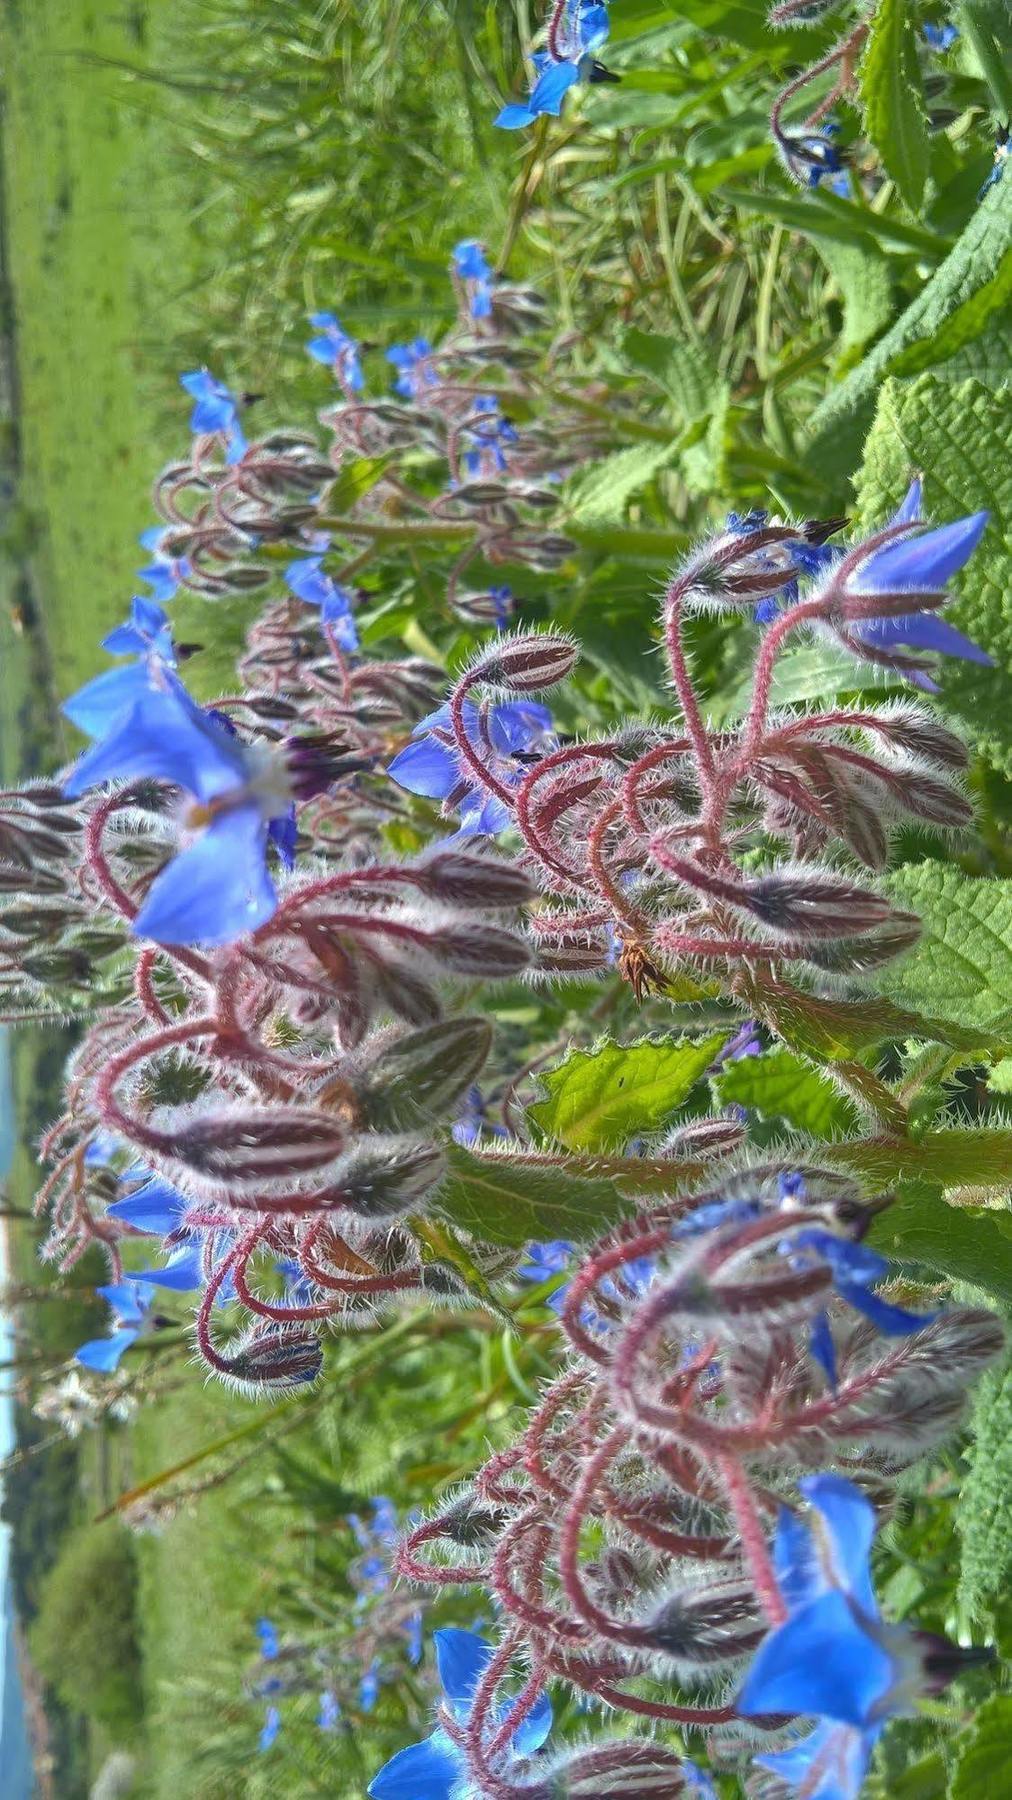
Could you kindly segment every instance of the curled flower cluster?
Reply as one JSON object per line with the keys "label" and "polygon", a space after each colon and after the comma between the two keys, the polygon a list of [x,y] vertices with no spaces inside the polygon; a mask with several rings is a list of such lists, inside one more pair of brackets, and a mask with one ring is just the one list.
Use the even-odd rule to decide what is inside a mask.
{"label": "curled flower cluster", "polygon": [[[569,1284],[562,1316],[572,1359],[546,1390],[516,1445],[493,1456],[469,1487],[405,1537],[400,1570],[414,1583],[491,1592],[500,1612],[500,1637],[472,1678],[469,1709],[443,1708],[439,1729],[478,1793],[500,1800],[552,1800],[558,1796],[700,1793],[698,1769],[650,1738],[607,1739],[514,1767],[546,1682],[553,1678],[619,1713],[701,1735],[717,1767],[737,1764],[760,1742],[758,1761],[798,1796],[855,1794],[883,1724],[977,1656],[880,1618],[867,1564],[879,1512],[888,1508],[897,1473],[954,1428],[971,1382],[1003,1348],[1002,1327],[990,1313],[965,1309],[919,1318],[875,1291],[888,1266],[860,1242],[876,1207],[827,1170],[770,1166],[730,1175],[714,1190],[657,1206],[591,1247]],[[521,1689],[504,1705],[502,1684],[521,1670]],[[383,1800],[400,1792],[381,1775],[372,1791]],[[442,1800],[451,1788],[417,1788]]]}

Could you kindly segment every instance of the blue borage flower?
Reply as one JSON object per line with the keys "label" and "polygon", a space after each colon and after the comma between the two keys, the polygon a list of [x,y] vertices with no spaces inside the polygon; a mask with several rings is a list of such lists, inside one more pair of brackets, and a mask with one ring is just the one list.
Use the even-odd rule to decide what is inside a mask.
{"label": "blue borage flower", "polygon": [[247,443],[239,423],[239,403],[228,388],[205,368],[180,375],[180,384],[195,400],[190,420],[190,428],[196,435],[209,437],[216,436],[223,440],[227,464],[233,465],[241,460],[247,450]]}
{"label": "blue borage flower", "polygon": [[486,319],[491,315],[493,291],[495,276],[487,261],[482,243],[474,238],[460,241],[454,248],[452,268],[455,276],[464,285],[470,316],[476,320]]}
{"label": "blue borage flower", "polygon": [[254,1630],[260,1644],[260,1653],[265,1660],[272,1660],[278,1657],[280,1650],[280,1644],[277,1629],[271,1620],[265,1617],[260,1617],[255,1621]]}
{"label": "blue borage flower", "polygon": [[[387,771],[391,778],[411,793],[444,802],[444,812],[459,812],[460,826],[454,838],[475,835],[495,836],[509,824],[511,815],[505,803],[478,786],[470,772],[460,764],[451,725],[449,707],[445,705],[422,720],[413,730],[413,741],[394,758]],[[465,727],[470,739],[486,756],[490,747],[497,762],[493,772],[507,785],[518,784],[524,771],[521,759],[552,747],[552,718],[546,706],[527,700],[499,704],[482,710],[472,702],[464,702]]]}
{"label": "blue borage flower", "polygon": [[156,779],[171,782],[193,798],[180,817],[184,830],[198,834],[156,878],[132,927],[135,933],[166,944],[224,944],[268,921],[276,909],[277,895],[266,866],[270,828],[288,828],[294,789],[286,757],[264,747],[243,745],[222,720],[201,710],[167,668],[153,669],[149,658],[148,677],[131,705],[117,715],[107,736],[78,760],[64,786],[70,797],[112,780]]}
{"label": "blue borage flower", "polygon": [[537,74],[527,104],[510,104],[503,108],[494,121],[498,127],[517,130],[532,124],[541,113],[558,117],[566,94],[573,85],[619,80],[596,60],[596,53],[608,40],[610,25],[606,5],[585,5],[582,0],[570,0],[559,38],[560,55],[554,56],[549,52],[538,52],[532,59]]}
{"label": "blue borage flower", "polygon": [[850,197],[850,182],[841,150],[836,141],[840,128],[837,122],[830,120],[824,123],[821,130],[801,133],[779,132],[775,134],[775,141],[789,173],[802,185],[815,190],[825,181],[832,191],[844,199]]}
{"label": "blue borage flower", "polygon": [[135,660],[97,675],[62,704],[61,712],[91,738],[100,738],[110,729],[113,723],[147,692],[153,679],[158,680],[158,670],[175,671],[176,657],[168,616],[154,600],[139,596],[132,599],[129,619],[102,640],[102,648],[113,654],[131,656]]}
{"label": "blue borage flower", "polygon": [[87,1368],[103,1373],[112,1373],[117,1369],[125,1352],[141,1336],[153,1295],[131,1280],[98,1287],[95,1292],[111,1306],[116,1323],[115,1329],[105,1337],[87,1341],[75,1352],[75,1360]]}
{"label": "blue borage flower", "polygon": [[337,584],[325,571],[323,554],[316,554],[309,557],[297,559],[286,567],[284,577],[289,589],[306,604],[319,608],[323,622],[331,631],[340,649],[350,653],[359,649],[359,639],[353,616],[352,599],[348,591]]}
{"label": "blue borage flower", "polygon": [[323,1690],[320,1695],[316,1724],[322,1732],[332,1732],[336,1730],[342,1718],[342,1710],[336,1696],[329,1690]]}
{"label": "blue borage flower", "polygon": [[258,1746],[260,1752],[265,1753],[272,1748],[281,1730],[281,1715],[277,1707],[272,1705],[267,1708],[263,1726],[259,1735]]}
{"label": "blue borage flower", "polygon": [[472,447],[464,452],[463,466],[469,476],[489,478],[506,471],[508,464],[507,454],[504,446],[517,442],[518,434],[514,426],[501,414],[497,400],[491,396],[478,396],[474,401],[464,432]]}
{"label": "blue borage flower", "polygon": [[813,1510],[807,1524],[786,1508],[780,1512],[774,1546],[774,1570],[790,1616],[761,1643],[736,1704],[741,1715],[809,1715],[821,1721],[813,1732],[784,1751],[757,1756],[757,1764],[772,1771],[806,1800],[856,1800],[876,1741],[890,1717],[909,1712],[920,1685],[921,1660],[912,1631],[881,1621],[870,1578],[869,1559],[877,1523],[872,1505],[850,1481],[830,1473],[804,1478],[798,1485]]}
{"label": "blue borage flower", "polygon": [[933,50],[940,53],[947,51],[958,39],[960,35],[958,28],[950,22],[946,22],[940,25],[927,23],[922,26],[922,36],[926,44]]}
{"label": "blue borage flower", "polygon": [[179,588],[192,574],[192,564],[188,558],[174,556],[167,547],[173,535],[173,527],[156,525],[145,530],[138,537],[142,547],[151,553],[154,560],[137,572],[138,578],[144,581],[153,589],[155,600],[162,604],[172,599]]}
{"label": "blue borage flower", "polygon": [[[379,1771],[367,1791],[372,1800],[452,1800],[462,1794],[467,1772],[462,1756],[448,1733],[438,1727],[429,1738],[398,1753]],[[448,1710],[457,1723],[465,1723],[472,1708],[476,1689],[494,1653],[492,1645],[472,1632],[449,1627],[434,1634],[438,1672]],[[553,1717],[550,1701],[542,1694],[518,1727],[503,1757],[506,1763],[529,1757],[543,1746],[551,1730]],[[499,1709],[497,1716],[501,1722],[508,1718],[509,1703]]]}
{"label": "blue borage flower", "polygon": [[318,311],[308,314],[309,323],[317,333],[305,346],[310,357],[330,368],[343,386],[354,392],[362,391],[364,383],[360,362],[360,346],[342,327],[334,314],[328,311]]}
{"label": "blue borage flower", "polygon": [[423,400],[426,389],[438,385],[439,377],[431,362],[433,347],[429,340],[419,337],[408,344],[391,346],[386,353],[386,359],[398,371],[394,383],[395,388],[403,397],[416,402]]}

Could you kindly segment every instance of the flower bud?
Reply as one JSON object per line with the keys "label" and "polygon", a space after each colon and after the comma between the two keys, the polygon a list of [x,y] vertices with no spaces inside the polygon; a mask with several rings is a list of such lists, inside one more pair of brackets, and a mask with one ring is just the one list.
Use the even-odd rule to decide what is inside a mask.
{"label": "flower bud", "polygon": [[890,918],[890,904],[886,898],[838,877],[826,874],[801,872],[788,876],[772,875],[744,885],[734,902],[772,930],[802,936],[837,938],[870,931]]}
{"label": "flower bud", "polygon": [[239,1184],[301,1177],[319,1170],[343,1152],[346,1146],[346,1128],[331,1115],[292,1108],[279,1109],[200,1115],[179,1128],[172,1139],[172,1154],[182,1163],[210,1180]]}
{"label": "flower bud", "polygon": [[500,639],[477,658],[470,672],[472,681],[497,685],[516,693],[533,693],[555,685],[567,677],[578,659],[579,652],[571,640],[555,633],[547,633]]}
{"label": "flower bud", "polygon": [[743,1583],[717,1588],[691,1588],[668,1596],[646,1628],[655,1646],[683,1668],[699,1669],[736,1659],[754,1649],[765,1634],[767,1628],[759,1609],[754,1590]]}
{"label": "flower bud", "polygon": [[494,1543],[509,1517],[507,1511],[483,1501],[472,1492],[462,1496],[449,1507],[440,1520],[444,1535],[462,1547],[484,1547]]}
{"label": "flower bud", "polygon": [[[66,886],[65,878],[57,872],[44,868],[0,863],[0,894],[9,893],[63,894]],[[5,840],[5,833],[0,822],[0,850],[10,855],[10,849]]]}
{"label": "flower bud", "polygon": [[[694,1766],[678,1756],[675,1751],[642,1738],[620,1742],[603,1742],[572,1752],[552,1769],[545,1792],[546,1800],[691,1800],[702,1792],[695,1778]],[[535,1789],[535,1800],[541,1800],[540,1791]]]}
{"label": "flower bud", "polygon": [[661,1156],[679,1158],[717,1158],[731,1153],[743,1143],[747,1134],[742,1124],[729,1116],[695,1120],[674,1129],[666,1136],[659,1152]]}
{"label": "flower bud", "polygon": [[806,961],[827,973],[856,976],[865,970],[877,967],[909,949],[918,941],[922,931],[921,921],[915,914],[896,911],[882,927],[859,938],[842,937],[832,942],[807,945],[804,952]]}
{"label": "flower bud", "polygon": [[536,891],[528,876],[518,868],[494,856],[450,850],[434,852],[419,866],[416,877],[418,886],[429,896],[458,906],[488,908],[515,908],[532,899]]}
{"label": "flower bud", "polygon": [[351,1154],[341,1172],[342,1193],[340,1205],[363,1219],[383,1219],[414,1209],[441,1179],[445,1164],[440,1151],[431,1143],[363,1139]]}
{"label": "flower bud", "polygon": [[506,979],[522,972],[530,962],[530,949],[520,937],[502,928],[476,923],[447,925],[426,935],[425,949],[448,972],[474,978]]}
{"label": "flower bud", "polygon": [[488,1055],[492,1039],[492,1024],[484,1017],[469,1017],[443,1020],[406,1034],[380,1051],[366,1071],[359,1093],[369,1128],[377,1131],[394,1132],[415,1129],[447,1112],[475,1081]]}
{"label": "flower bud", "polygon": [[268,1387],[275,1391],[295,1388],[315,1381],[322,1372],[323,1354],[319,1339],[308,1329],[264,1324],[256,1327],[231,1360],[229,1379],[244,1388],[255,1391]]}

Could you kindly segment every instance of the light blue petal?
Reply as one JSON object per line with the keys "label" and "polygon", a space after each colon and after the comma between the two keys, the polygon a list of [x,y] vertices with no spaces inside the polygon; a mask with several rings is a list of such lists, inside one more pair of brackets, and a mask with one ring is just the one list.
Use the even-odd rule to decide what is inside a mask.
{"label": "light blue petal", "polygon": [[860,568],[855,579],[855,587],[862,592],[895,592],[910,588],[921,591],[940,591],[971,556],[986,528],[990,515],[986,510],[923,533],[888,544],[873,554]]}
{"label": "light blue petal", "polygon": [[874,1324],[878,1330],[888,1335],[905,1335],[921,1329],[938,1317],[937,1313],[917,1314],[887,1301],[868,1288],[843,1281],[838,1281],[835,1288],[841,1298],[858,1310]]}
{"label": "light blue petal", "polygon": [[783,1507],[779,1510],[773,1548],[773,1562],[778,1586],[790,1610],[795,1611],[821,1595],[828,1585],[812,1536],[806,1524],[788,1508]]}
{"label": "light blue petal", "polygon": [[276,910],[277,896],[266,866],[266,825],[257,806],[242,806],[222,814],[158,876],[133,926],[135,934],[163,943],[190,944],[227,944],[266,922]]}
{"label": "light blue petal", "polygon": [[195,1248],[183,1248],[175,1252],[164,1267],[134,1272],[131,1279],[152,1286],[182,1292],[190,1292],[203,1287],[204,1279],[201,1252]]}
{"label": "light blue petal", "polygon": [[610,23],[607,8],[603,5],[592,5],[581,9],[579,20],[579,38],[581,47],[584,53],[591,53],[602,47],[609,37]]}
{"label": "light blue petal", "polygon": [[570,62],[551,62],[545,68],[532,89],[529,101],[529,108],[533,114],[547,113],[552,116],[559,116],[565,95],[579,79],[579,71],[576,65]]}
{"label": "light blue petal", "polygon": [[536,702],[520,701],[506,703],[492,708],[489,717],[489,735],[494,746],[504,755],[528,749],[552,728],[552,717],[548,708]]}
{"label": "light blue petal", "polygon": [[527,105],[519,103],[511,103],[504,107],[496,117],[493,124],[500,128],[511,130],[521,129],[535,123],[536,115]]}
{"label": "light blue petal", "polygon": [[891,525],[912,524],[920,519],[923,505],[923,484],[919,474],[911,482],[906,495],[898,510],[887,523]]}
{"label": "light blue petal", "polygon": [[119,1283],[102,1285],[96,1289],[96,1293],[104,1299],[112,1308],[122,1324],[139,1326],[143,1321],[145,1313],[151,1302],[151,1297],[136,1286],[131,1279]]}
{"label": "light blue petal", "polygon": [[811,1714],[853,1725],[864,1725],[895,1682],[892,1660],[857,1623],[844,1595],[834,1590],[807,1605],[771,1634],[761,1644],[737,1702],[738,1711],[747,1716],[766,1714]]}
{"label": "light blue petal", "polygon": [[472,1632],[458,1628],[450,1627],[434,1632],[434,1640],[438,1672],[443,1691],[455,1708],[463,1707],[466,1712],[469,1708],[479,1681],[493,1655],[493,1647],[484,1639]]}
{"label": "light blue petal", "polygon": [[386,772],[392,779],[410,792],[431,798],[445,799],[458,784],[461,778],[456,757],[451,750],[434,737],[426,736],[412,742],[393,759]]}
{"label": "light blue petal", "polygon": [[[95,677],[62,704],[61,712],[82,731],[94,739],[101,739],[122,715],[127,713],[149,690],[149,675],[143,664],[131,664],[107,670]],[[121,627],[126,632],[130,627]]]}
{"label": "light blue petal", "polygon": [[177,784],[206,802],[245,781],[247,762],[241,745],[196,706],[176,679],[161,669],[161,687],[150,685],[128,712],[122,715],[108,737],[89,751],[74,765],[64,790],[71,797],[110,780],[162,779]]}
{"label": "light blue petal", "polygon": [[783,1751],[759,1755],[754,1759],[756,1764],[773,1772],[787,1785],[805,1794],[805,1800],[858,1800],[875,1742],[880,1733],[878,1728],[864,1731],[845,1726],[826,1723],[819,1726],[805,1739]]}
{"label": "light blue petal", "polygon": [[367,1790],[370,1800],[452,1800],[453,1791],[463,1771],[461,1762],[445,1733],[435,1732],[424,1742],[410,1746],[397,1754],[379,1771]]}
{"label": "light blue petal", "polygon": [[917,612],[890,618],[868,619],[853,622],[851,629],[856,636],[873,647],[924,650],[950,655],[986,666],[994,666],[994,659],[985,651],[946,620],[929,612]]}
{"label": "light blue petal", "polygon": [[107,1210],[109,1215],[139,1232],[165,1237],[179,1227],[188,1202],[168,1183],[155,1177],[129,1196],[111,1203]]}
{"label": "light blue petal", "polygon": [[146,529],[140,534],[138,540],[143,547],[153,553],[159,550],[166,528],[162,525],[155,525]]}
{"label": "light blue petal", "polygon": [[180,385],[195,398],[200,399],[212,394],[217,384],[208,370],[202,369],[179,375]]}
{"label": "light blue petal", "polygon": [[130,1345],[135,1342],[139,1334],[136,1329],[123,1328],[106,1337],[87,1342],[76,1351],[75,1360],[87,1368],[104,1373],[111,1373],[116,1370],[123,1355]]}

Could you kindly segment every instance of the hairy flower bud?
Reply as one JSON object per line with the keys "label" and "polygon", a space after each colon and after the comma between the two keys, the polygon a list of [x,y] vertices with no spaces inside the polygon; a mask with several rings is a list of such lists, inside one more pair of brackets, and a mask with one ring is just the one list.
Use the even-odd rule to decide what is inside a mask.
{"label": "hairy flower bud", "polygon": [[369,1127],[382,1133],[413,1130],[449,1111],[475,1081],[489,1053],[492,1040],[491,1022],[483,1017],[450,1018],[420,1028],[383,1047],[368,1066],[358,1091]]}
{"label": "hairy flower bud", "polygon": [[424,950],[448,972],[471,978],[506,979],[522,972],[530,961],[530,949],[519,936],[504,929],[476,922],[472,924],[449,924],[425,934]]}
{"label": "hairy flower bud", "polygon": [[[692,1764],[685,1761],[672,1750],[644,1739],[633,1739],[626,1742],[604,1742],[572,1752],[553,1767],[544,1791],[545,1800],[691,1800],[702,1792]],[[533,1800],[541,1800],[542,1789],[533,1789]]]}
{"label": "hairy flower bud", "polygon": [[411,1210],[436,1186],[444,1171],[444,1160],[440,1151],[432,1143],[364,1138],[355,1148],[342,1167],[340,1177],[342,1191],[339,1204],[362,1219],[385,1219]]}
{"label": "hairy flower bud", "polygon": [[274,1391],[296,1388],[315,1381],[322,1372],[323,1354],[319,1339],[307,1329],[263,1324],[255,1328],[230,1360],[229,1380],[253,1393],[266,1387]]}
{"label": "hairy flower bud", "polygon": [[475,683],[483,682],[506,688],[515,693],[533,693],[555,685],[567,677],[578,659],[578,650],[571,640],[557,633],[545,633],[517,637],[503,637],[478,656],[470,671],[470,679]]}
{"label": "hairy flower bud", "polygon": [[210,1180],[240,1185],[305,1176],[323,1168],[346,1149],[347,1128],[331,1115],[301,1109],[280,1107],[266,1110],[201,1115],[180,1126],[166,1142],[166,1150],[181,1163]]}
{"label": "hairy flower bud", "polygon": [[417,885],[430,897],[463,907],[512,908],[522,905],[534,896],[535,890],[528,876],[518,868],[494,856],[453,850],[438,850],[419,865],[416,873]]}
{"label": "hairy flower bud", "polygon": [[767,1629],[752,1588],[743,1582],[720,1587],[710,1586],[688,1588],[668,1596],[647,1626],[652,1642],[683,1669],[705,1668],[741,1657],[756,1647]]}

